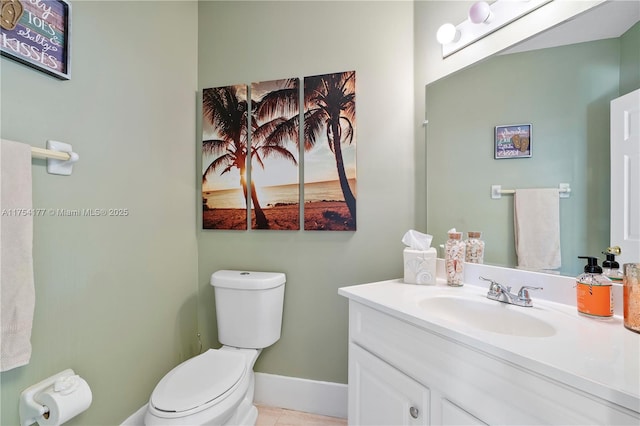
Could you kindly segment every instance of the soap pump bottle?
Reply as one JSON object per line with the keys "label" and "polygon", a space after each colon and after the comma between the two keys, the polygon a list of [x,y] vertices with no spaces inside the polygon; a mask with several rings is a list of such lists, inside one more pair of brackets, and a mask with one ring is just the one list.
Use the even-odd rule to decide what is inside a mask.
{"label": "soap pump bottle", "polygon": [[584,268],[584,273],[580,275],[576,278],[577,296],[577,309],[579,313],[591,317],[606,319],[613,316],[613,305],[612,282],[609,278],[602,274],[604,270],[597,264],[598,259],[594,257],[584,256],[578,256],[578,258],[587,259],[587,264]]}
{"label": "soap pump bottle", "polygon": [[612,247],[608,247],[606,251],[602,252],[606,256],[606,260],[602,263],[603,274],[609,278],[614,282],[622,284],[623,276],[619,263],[615,260],[615,256],[621,254],[621,249],[617,246]]}

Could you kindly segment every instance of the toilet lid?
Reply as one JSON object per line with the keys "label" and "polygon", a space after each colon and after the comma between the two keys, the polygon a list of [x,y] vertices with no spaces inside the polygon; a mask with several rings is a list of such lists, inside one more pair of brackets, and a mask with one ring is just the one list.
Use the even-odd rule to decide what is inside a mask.
{"label": "toilet lid", "polygon": [[211,402],[231,389],[240,381],[246,370],[245,358],[242,354],[238,353],[210,349],[206,352],[195,357],[177,366],[162,378],[152,393],[150,402],[156,409],[167,412],[181,412],[191,410]]}

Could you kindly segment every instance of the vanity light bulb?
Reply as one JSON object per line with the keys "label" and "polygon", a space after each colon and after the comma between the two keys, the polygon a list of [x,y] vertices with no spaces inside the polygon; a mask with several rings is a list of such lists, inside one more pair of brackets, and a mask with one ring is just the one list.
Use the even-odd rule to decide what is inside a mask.
{"label": "vanity light bulb", "polygon": [[484,1],[480,1],[473,4],[469,10],[469,19],[472,23],[476,24],[485,23],[489,23],[493,16],[490,7],[488,3]]}
{"label": "vanity light bulb", "polygon": [[456,41],[460,38],[460,33],[454,25],[449,23],[445,23],[438,30],[436,34],[437,41],[441,44],[447,44]]}

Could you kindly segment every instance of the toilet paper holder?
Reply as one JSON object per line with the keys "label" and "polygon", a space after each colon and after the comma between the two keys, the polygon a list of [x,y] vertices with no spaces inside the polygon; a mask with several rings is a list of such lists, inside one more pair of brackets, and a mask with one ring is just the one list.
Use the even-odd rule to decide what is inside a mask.
{"label": "toilet paper holder", "polygon": [[49,413],[49,408],[36,400],[38,394],[53,386],[54,390],[63,394],[72,393],[79,385],[79,378],[72,369],[67,369],[61,372],[27,388],[21,393],[19,405],[20,426],[29,426],[37,422],[39,417]]}

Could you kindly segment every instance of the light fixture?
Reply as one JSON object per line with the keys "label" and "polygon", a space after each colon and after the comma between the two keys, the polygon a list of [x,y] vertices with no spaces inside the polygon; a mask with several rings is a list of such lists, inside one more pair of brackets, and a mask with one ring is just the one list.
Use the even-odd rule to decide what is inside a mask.
{"label": "light fixture", "polygon": [[468,16],[470,21],[475,24],[483,23],[487,24],[492,21],[493,15],[491,9],[488,3],[484,1],[480,1],[473,4],[469,10]]}
{"label": "light fixture", "polygon": [[457,41],[460,37],[460,33],[454,25],[450,23],[445,23],[439,28],[436,34],[436,38],[439,43],[443,45]]}
{"label": "light fixture", "polygon": [[486,1],[476,1],[468,11],[468,19],[455,26],[451,24],[444,24],[437,30],[436,37],[438,41],[442,46],[442,57],[445,58],[453,54],[535,10],[554,0],[495,0],[490,4]]}

